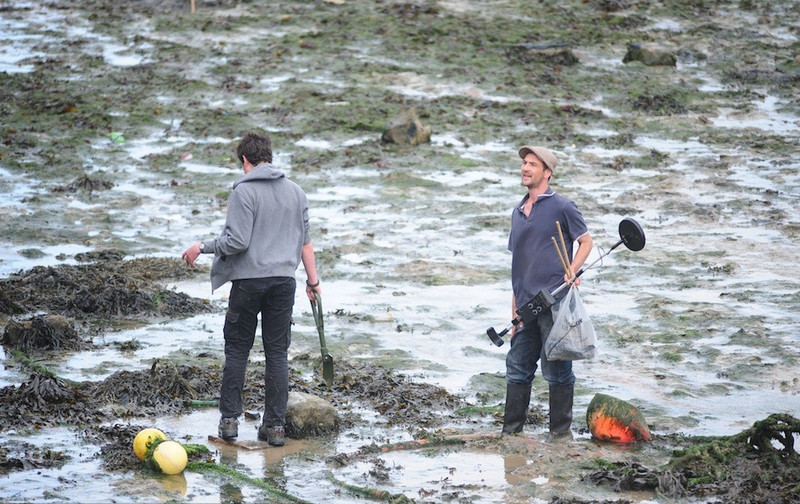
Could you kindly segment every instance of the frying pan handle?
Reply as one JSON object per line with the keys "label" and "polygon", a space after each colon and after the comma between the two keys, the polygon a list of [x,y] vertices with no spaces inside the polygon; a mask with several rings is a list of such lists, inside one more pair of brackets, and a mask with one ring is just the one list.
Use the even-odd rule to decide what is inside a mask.
{"label": "frying pan handle", "polygon": [[503,345],[505,341],[501,338],[510,331],[511,326],[504,328],[499,334],[493,327],[489,327],[486,331],[487,335],[494,344],[499,347]]}
{"label": "frying pan handle", "polygon": [[521,318],[514,318],[509,325],[502,330],[498,333],[494,327],[490,327],[486,330],[486,334],[495,345],[499,347],[503,345],[505,341],[501,338],[506,335],[512,328],[516,326],[521,322]]}

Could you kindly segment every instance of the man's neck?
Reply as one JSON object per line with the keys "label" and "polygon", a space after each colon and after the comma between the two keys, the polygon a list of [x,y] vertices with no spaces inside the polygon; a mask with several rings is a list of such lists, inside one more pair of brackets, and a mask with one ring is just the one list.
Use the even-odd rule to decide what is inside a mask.
{"label": "man's neck", "polygon": [[543,194],[548,190],[549,186],[548,184],[544,184],[534,187],[529,187],[528,190],[529,198],[531,202],[535,202],[539,196]]}

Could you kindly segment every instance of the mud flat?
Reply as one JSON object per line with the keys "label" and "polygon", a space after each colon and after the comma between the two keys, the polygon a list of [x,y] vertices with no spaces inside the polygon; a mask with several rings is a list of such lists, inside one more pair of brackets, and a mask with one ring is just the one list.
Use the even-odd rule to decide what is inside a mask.
{"label": "mud flat", "polygon": [[[220,502],[276,500],[344,503],[363,498],[424,502],[742,502],[790,502],[798,499],[796,416],[800,410],[799,281],[787,272],[797,260],[800,124],[797,2],[642,2],[630,1],[530,2],[196,1],[147,0],[121,3],[106,1],[0,2],[0,216],[0,322],[4,336],[0,390],[4,436],[0,449],[5,501],[86,500]],[[193,272],[176,261],[187,244],[219,233],[231,184],[241,173],[231,152],[238,136],[248,128],[264,128],[273,136],[277,163],[310,195],[313,230],[324,286],[327,345],[337,362],[337,383],[328,390],[317,374],[319,347],[307,300],[298,296],[291,354],[292,387],[331,400],[343,416],[342,430],[334,436],[291,441],[286,449],[244,454],[208,443],[218,421],[212,403],[221,362],[221,327],[227,288],[210,293],[206,263]],[[622,217],[635,217],[648,235],[642,252],[617,251],[584,276],[583,295],[601,341],[597,359],[576,364],[575,440],[562,449],[540,443],[547,412],[546,387],[537,376],[528,432],[522,437],[498,438],[504,387],[504,349],[491,346],[484,329],[508,322],[509,257],[505,249],[510,209],[519,199],[517,146],[532,143],[549,145],[562,159],[553,187],[578,201],[598,245],[611,246]],[[652,443],[623,447],[591,441],[582,415],[597,392],[618,396],[641,408],[655,437]],[[162,478],[142,470],[129,448],[137,430],[154,425],[183,442],[206,444],[211,449],[178,478]],[[382,142],[386,125],[413,110],[431,140],[413,146]],[[255,384],[246,399],[255,417],[261,389]],[[257,385],[261,357],[254,353],[250,381]],[[256,419],[246,419],[242,435],[255,437]]]}

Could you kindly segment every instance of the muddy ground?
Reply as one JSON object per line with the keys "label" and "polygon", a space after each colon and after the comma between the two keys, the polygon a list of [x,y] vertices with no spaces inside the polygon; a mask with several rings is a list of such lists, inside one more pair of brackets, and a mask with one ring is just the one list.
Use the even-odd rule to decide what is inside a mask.
{"label": "muddy ground", "polygon": [[[102,325],[164,316],[181,317],[212,309],[207,303],[177,295],[167,296],[157,282],[193,274],[177,261],[149,259],[122,262],[116,254],[105,253],[88,265],[38,268],[2,280],[2,289],[7,302],[3,308],[7,323],[0,341],[12,356],[4,365],[22,368],[30,378],[19,385],[0,388],[0,430],[22,432],[71,425],[84,442],[101,446],[102,467],[108,471],[138,471],[143,467],[131,450],[134,436],[153,418],[190,413],[198,404],[216,398],[222,370],[217,356],[188,355],[191,365],[167,359],[156,359],[148,371],[118,371],[101,382],[73,382],[62,379],[36,362],[93,345],[89,333],[103,330]],[[788,415],[774,415],[735,436],[715,438],[657,437],[652,444],[675,453],[663,467],[646,467],[632,460],[596,460],[583,478],[590,483],[609,486],[616,491],[654,491],[669,497],[719,497],[734,503],[793,502],[800,492],[800,459],[794,447],[795,436],[800,435],[800,420]],[[477,422],[499,429],[502,423],[501,408],[478,408],[438,387],[411,382],[401,375],[369,363],[338,361],[335,383],[330,388],[319,377],[319,359],[293,359],[289,389],[319,395],[332,403],[339,412],[343,427],[361,420],[352,410],[365,407],[389,419],[389,424],[407,426],[415,435],[415,442],[389,446],[365,446],[355,454],[340,454],[331,458],[330,463],[341,465],[388,450],[426,448],[459,444],[488,453],[516,453],[529,456],[570,457],[576,448],[554,447],[527,438],[469,435]],[[0,473],[61,466],[71,456],[59,451],[38,449],[25,443],[11,442],[0,444]],[[248,372],[245,400],[245,411],[259,411],[264,396],[261,365],[253,365]],[[375,490],[358,489],[379,500],[406,502],[407,498]],[[529,427],[546,424],[546,413],[533,406],[529,414]],[[138,302],[117,303],[108,288],[124,284],[127,298]],[[191,462],[215,464],[205,450],[192,455]],[[552,502],[595,502],[576,499],[556,499]],[[375,458],[376,474],[387,470]],[[92,277],[89,288],[76,289]]]}
{"label": "muddy ground", "polygon": [[[104,344],[103,333],[222,310],[223,306],[173,290],[166,285],[208,274],[190,270],[175,259],[194,238],[158,197],[169,193],[185,219],[199,218],[210,234],[216,231],[237,166],[230,151],[244,128],[267,127],[282,158],[309,193],[337,196],[333,167],[351,170],[365,187],[347,200],[341,213],[355,216],[352,234],[333,228],[314,229],[323,248],[317,259],[325,281],[355,279],[376,287],[399,280],[410,286],[472,285],[507,278],[507,264],[490,264],[459,247],[414,256],[399,265],[376,253],[376,231],[355,225],[377,211],[406,216],[421,223],[413,233],[437,235],[449,224],[424,208],[454,181],[478,167],[487,174],[473,183],[491,187],[503,179],[486,167],[509,164],[508,148],[535,139],[567,154],[565,162],[597,173],[598,187],[581,188],[582,174],[568,168],[556,178],[560,188],[581,201],[585,215],[649,215],[652,228],[664,223],[660,255],[639,260],[637,274],[678,292],[733,279],[724,297],[796,314],[797,286],[780,271],[795,263],[800,224],[796,219],[797,136],[799,77],[797,3],[792,1],[682,1],[467,2],[197,0],[194,15],[185,0],[46,1],[47,16],[36,17],[39,5],[0,1],[2,18],[39,38],[15,71],[0,72],[0,164],[7,176],[23,182],[18,204],[0,218],[0,233],[22,257],[54,264],[13,272],[0,281],[0,308],[6,371],[25,378],[0,390],[0,429],[21,433],[68,425],[85,443],[100,447],[104,470],[117,474],[140,468],[130,449],[134,434],[157,416],[186,414],[216,395],[221,363],[218,353],[197,352],[154,359],[147,371],[118,371],[101,381],[65,381],[53,370],[67,357]],[[621,501],[638,501],[642,489],[668,498],[739,503],[786,503],[800,500],[797,415],[770,415],[738,435],[715,438],[657,434],[651,446],[670,461],[650,468],[623,453],[571,471],[589,483],[618,489]],[[292,359],[292,388],[325,397],[341,411],[344,426],[364,421],[361,407],[390,419],[433,445],[457,442],[484,453],[518,453],[546,464],[581,464],[592,455],[592,442],[557,450],[529,438],[471,435],[499,431],[501,408],[492,394],[479,405],[375,363],[338,354],[336,384],[328,389],[315,373],[318,361],[313,354]],[[796,354],[767,338],[771,329],[763,316],[746,316],[703,304],[686,309],[672,298],[655,296],[641,303],[654,327],[619,328],[605,335],[613,346],[653,348],[663,363],[717,358],[717,349],[681,345],[723,327],[740,327],[736,340],[764,351],[720,370],[732,395],[764,375],[796,402]],[[730,250],[762,252],[738,236],[704,244],[699,236],[714,234],[720,225],[760,230],[780,238],[769,244],[767,287],[735,279],[745,259]],[[438,212],[464,212],[469,232],[505,235],[508,210],[491,208],[481,198],[437,200]],[[7,473],[60,466],[72,455],[19,442],[0,443],[0,470]],[[381,135],[389,120],[411,109],[441,138],[437,143],[413,146],[383,143]],[[764,169],[741,189],[738,157],[747,157]],[[767,129],[752,126],[772,99],[779,104]],[[545,426],[547,413],[535,405],[529,419],[532,428]],[[262,391],[257,384],[248,390],[247,406],[257,411]],[[662,432],[695,420],[658,418]],[[367,309],[362,313],[340,313],[341,320],[356,322],[376,315]],[[126,355],[137,353],[137,340],[113,343]],[[480,145],[490,160],[458,155]],[[375,487],[388,469],[373,458]],[[367,457],[383,448],[369,445],[352,457]],[[733,154],[711,155],[696,145],[717,147]],[[69,245],[87,250],[79,254],[52,252]],[[610,160],[594,154],[598,148],[619,153]],[[689,223],[676,231],[666,227],[680,218]],[[196,171],[209,166],[229,167],[227,172]],[[685,172],[698,173],[690,186],[681,179]],[[420,502],[458,499],[420,495]],[[741,118],[742,127],[714,126]],[[321,146],[307,140],[316,133],[325,138]],[[640,136],[663,140],[643,147]],[[254,363],[249,383],[261,383]],[[593,500],[553,498],[553,502],[589,502]],[[504,154],[487,154],[500,141]],[[401,336],[416,328],[397,324]],[[378,501],[399,497],[372,493]],[[438,168],[452,177],[437,181]],[[348,463],[345,453],[329,463]],[[187,159],[203,166],[186,170]],[[631,185],[616,189],[617,178]]]}

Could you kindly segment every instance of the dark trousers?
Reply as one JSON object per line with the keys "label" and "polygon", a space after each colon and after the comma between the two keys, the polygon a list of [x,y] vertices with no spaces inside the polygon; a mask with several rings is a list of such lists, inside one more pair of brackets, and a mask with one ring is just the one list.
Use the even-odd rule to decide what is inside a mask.
{"label": "dark trousers", "polygon": [[543,377],[550,385],[559,386],[572,385],[575,381],[575,376],[572,369],[572,361],[549,361],[544,350],[544,343],[553,325],[552,310],[546,310],[536,319],[535,323],[518,328],[511,340],[511,347],[506,356],[506,378],[508,383],[531,385],[537,368],[541,365],[541,372]]}
{"label": "dark trousers", "polygon": [[242,413],[243,391],[249,354],[254,342],[259,312],[262,320],[262,340],[265,353],[265,408],[263,422],[267,426],[283,425],[288,397],[288,351],[291,341],[292,313],[295,295],[296,281],[290,277],[268,277],[233,281],[223,330],[225,342],[225,362],[223,370],[219,407],[222,417],[237,417]]}

